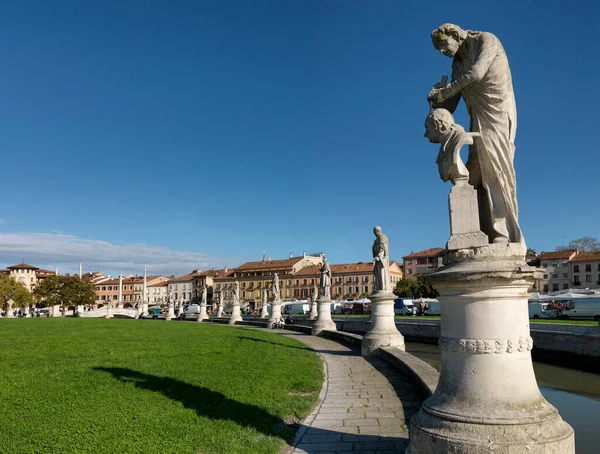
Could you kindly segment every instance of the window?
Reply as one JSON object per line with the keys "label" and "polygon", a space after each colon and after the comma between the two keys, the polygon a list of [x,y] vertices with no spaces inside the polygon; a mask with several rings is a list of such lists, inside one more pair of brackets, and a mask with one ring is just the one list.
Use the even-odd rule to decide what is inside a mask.
{"label": "window", "polygon": [[303,282],[304,285],[307,285],[307,281],[308,283],[307,279],[304,279]]}
{"label": "window", "polygon": [[562,263],[563,268],[564,267],[567,267],[569,265],[567,264],[569,263],[566,262]]}
{"label": "window", "polygon": [[563,284],[563,289],[569,289],[569,284]]}
{"label": "window", "polygon": [[347,290],[348,290],[348,294],[351,294],[352,292],[352,287],[349,286]]}
{"label": "window", "polygon": [[552,273],[552,278],[554,279],[558,278],[558,273]]}
{"label": "window", "polygon": [[368,276],[364,276],[364,282],[369,282],[369,277]]}
{"label": "window", "polygon": [[94,299],[99,300],[100,299],[99,295],[96,295],[96,298]]}
{"label": "window", "polygon": [[412,274],[413,270],[412,269],[408,269],[407,272],[407,274],[410,274],[408,275]]}
{"label": "window", "polygon": [[547,262],[546,264],[545,262],[543,265],[543,268],[547,268],[548,266]]}
{"label": "window", "polygon": [[548,274],[544,274],[543,277],[544,279],[548,279]]}
{"label": "window", "polygon": [[407,264],[410,265],[412,265],[412,260],[407,260]]}
{"label": "window", "polygon": [[117,300],[117,295],[113,295],[113,300]]}
{"label": "window", "polygon": [[104,292],[106,290],[106,286],[103,286],[102,289]]}
{"label": "window", "polygon": [[591,283],[592,281],[592,275],[590,274],[586,274],[586,281],[587,283]]}
{"label": "window", "polygon": [[579,265],[574,265],[573,270],[574,272],[578,273],[579,271]]}
{"label": "window", "polygon": [[591,264],[586,264],[585,267],[585,271],[587,272],[591,272]]}
{"label": "window", "polygon": [[359,277],[357,276],[356,275],[355,280],[354,282],[357,283],[359,282]]}
{"label": "window", "polygon": [[559,285],[557,284],[553,284],[552,287],[553,287],[553,291],[558,291],[559,289]]}
{"label": "window", "polygon": [[600,271],[600,262],[598,265],[598,271]]}
{"label": "window", "polygon": [[564,273],[562,274],[563,278],[564,279],[568,279],[569,275],[568,277],[568,273]]}
{"label": "window", "polygon": [[369,289],[369,288],[368,286],[364,286],[364,293],[368,293]]}
{"label": "window", "polygon": [[246,284],[244,281],[242,284],[242,289],[245,289],[246,288]]}
{"label": "window", "polygon": [[307,298],[308,294],[308,290],[306,289],[302,289],[302,296],[303,298]]}
{"label": "window", "polygon": [[548,286],[546,283],[543,288],[543,292],[546,293],[548,292]]}
{"label": "window", "polygon": [[553,262],[552,267],[556,268],[558,266],[555,262],[554,264]]}
{"label": "window", "polygon": [[297,279],[295,283],[297,285],[299,285],[299,280]]}
{"label": "window", "polygon": [[573,278],[573,282],[575,283],[579,283],[580,281],[579,275],[574,275]]}
{"label": "window", "polygon": [[337,294],[340,295],[342,294],[342,289],[343,288],[339,287],[337,289]]}
{"label": "window", "polygon": [[244,291],[242,291],[242,298],[245,298],[246,296],[246,292]]}
{"label": "window", "polygon": [[104,295],[103,294],[101,298],[104,302],[106,300],[106,296]]}
{"label": "window", "polygon": [[338,283],[341,283],[342,282],[342,278],[340,277],[338,277],[337,280]]}
{"label": "window", "polygon": [[417,259],[417,263],[418,265],[427,264],[427,259]]}

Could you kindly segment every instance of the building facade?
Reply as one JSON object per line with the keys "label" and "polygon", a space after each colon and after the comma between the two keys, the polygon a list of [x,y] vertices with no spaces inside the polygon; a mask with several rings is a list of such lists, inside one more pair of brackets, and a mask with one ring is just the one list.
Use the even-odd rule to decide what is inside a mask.
{"label": "building facade", "polygon": [[415,280],[419,274],[429,274],[434,272],[443,265],[442,261],[444,248],[431,248],[421,251],[412,253],[403,257],[403,267],[404,277]]}
{"label": "building facade", "polygon": [[537,290],[541,293],[546,293],[561,290],[569,289],[571,285],[571,268],[569,262],[575,258],[578,253],[577,249],[573,250],[540,253],[540,267],[543,271],[542,279],[538,280]]}
{"label": "building facade", "polygon": [[35,288],[42,280],[48,276],[57,274],[54,271],[46,270],[23,263],[11,266],[10,266],[5,270],[0,270],[0,274],[8,275],[16,281],[22,284],[29,292],[33,292]]}
{"label": "building facade", "polygon": [[591,253],[581,253],[572,258],[569,262],[572,278],[571,285],[573,288],[592,289],[600,289],[600,252],[595,252]]}

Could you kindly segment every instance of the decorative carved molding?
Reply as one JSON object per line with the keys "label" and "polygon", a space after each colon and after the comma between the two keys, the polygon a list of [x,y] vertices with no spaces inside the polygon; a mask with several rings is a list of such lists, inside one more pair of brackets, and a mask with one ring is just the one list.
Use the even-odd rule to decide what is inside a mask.
{"label": "decorative carved molding", "polygon": [[498,354],[530,351],[533,347],[533,340],[531,336],[512,339],[465,339],[445,337],[439,337],[438,344],[441,350],[446,351],[462,353],[484,353],[489,354],[493,353]]}

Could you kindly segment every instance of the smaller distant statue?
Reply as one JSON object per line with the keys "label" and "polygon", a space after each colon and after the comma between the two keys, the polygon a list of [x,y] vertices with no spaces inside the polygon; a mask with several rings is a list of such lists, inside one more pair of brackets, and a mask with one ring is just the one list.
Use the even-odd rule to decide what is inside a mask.
{"label": "smaller distant statue", "polygon": [[237,281],[235,281],[233,287],[232,295],[233,305],[239,305],[239,282]]}
{"label": "smaller distant statue", "polygon": [[323,263],[320,269],[321,276],[320,289],[320,296],[326,299],[331,299],[331,280],[332,276],[330,267],[328,262],[326,258],[324,258]]}
{"label": "smaller distant statue", "polygon": [[441,144],[438,156],[436,161],[441,179],[445,182],[450,180],[454,184],[468,183],[469,173],[460,156],[461,148],[465,145],[473,145],[475,137],[480,137],[480,133],[466,133],[463,127],[455,123],[453,116],[447,109],[440,108],[432,111],[426,119],[425,124],[426,131],[425,136],[432,143],[437,143]]}
{"label": "smaller distant statue", "polygon": [[314,304],[315,304],[316,301],[318,296],[318,290],[316,282],[312,284],[313,285],[311,297],[311,303]]}
{"label": "smaller distant statue", "polygon": [[380,291],[391,292],[391,284],[389,258],[388,237],[382,233],[380,226],[377,226],[372,230],[376,237],[372,247],[372,251],[374,264],[373,270],[374,274],[374,292]]}
{"label": "smaller distant statue", "polygon": [[272,288],[273,296],[275,301],[279,301],[280,299],[280,287],[279,278],[277,273],[274,273]]}
{"label": "smaller distant statue", "polygon": [[206,305],[207,303],[207,286],[205,285],[202,286],[201,297],[201,301],[203,305]]}
{"label": "smaller distant statue", "polygon": [[268,294],[266,288],[262,293],[262,307],[266,307],[268,304]]}

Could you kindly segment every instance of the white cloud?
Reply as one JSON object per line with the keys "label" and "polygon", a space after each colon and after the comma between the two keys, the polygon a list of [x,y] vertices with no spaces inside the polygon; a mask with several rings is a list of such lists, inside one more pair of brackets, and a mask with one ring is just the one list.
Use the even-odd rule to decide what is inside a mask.
{"label": "white cloud", "polygon": [[54,232],[55,233],[0,233],[0,259],[6,267],[23,261],[31,265],[53,270],[57,265],[61,272],[76,273],[79,268],[79,262],[83,262],[84,272],[101,271],[106,275],[116,275],[122,267],[124,274],[142,274],[144,265],[150,274],[185,274],[198,267],[202,269],[232,267],[239,264],[213,257],[205,253],[180,251],[143,244],[130,244],[118,245],[103,241],[81,238],[70,234]]}

